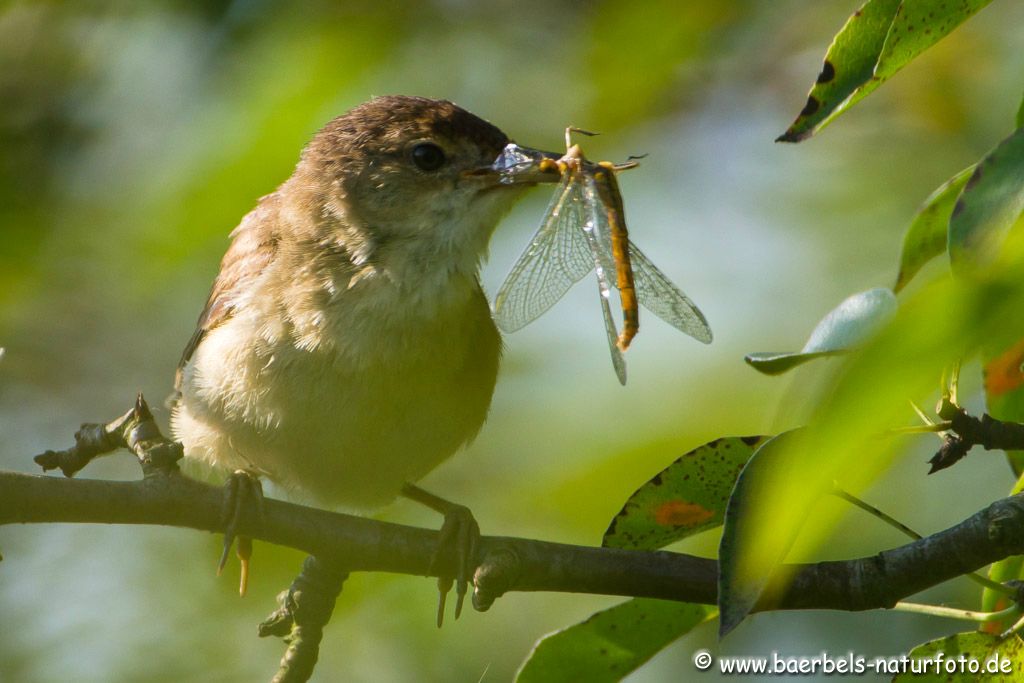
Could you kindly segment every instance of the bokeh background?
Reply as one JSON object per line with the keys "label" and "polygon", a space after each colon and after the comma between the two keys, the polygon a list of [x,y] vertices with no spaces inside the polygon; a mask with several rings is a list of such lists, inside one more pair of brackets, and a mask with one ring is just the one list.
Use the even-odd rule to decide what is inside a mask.
{"label": "bokeh background", "polygon": [[[1021,95],[1023,5],[997,1],[816,138],[797,146],[772,144],[799,110],[830,39],[860,2],[743,1],[651,2],[273,2],[257,0],[125,2],[0,2],[0,348],[0,468],[32,472],[32,454],[67,445],[78,422],[107,420],[123,411],[139,389],[160,405],[233,227],[254,202],[288,176],[302,146],[327,120],[375,94],[405,93],[447,98],[494,122],[523,144],[558,150],[566,124],[603,132],[584,146],[594,159],[650,153],[622,182],[633,239],[704,309],[717,338],[706,348],[649,316],[629,355],[630,383],[622,389],[611,370],[592,285],[580,285],[540,321],[510,337],[490,420],[475,443],[428,477],[423,486],[472,507],[484,531],[594,545],[628,494],[680,453],[717,436],[773,432],[798,424],[824,370],[813,366],[781,380],[762,377],[741,362],[744,352],[798,349],[817,319],[848,294],[892,282],[902,232],[916,207],[935,186],[982,155],[1008,132]],[[0,681],[248,681],[269,679],[283,650],[280,642],[257,639],[255,628],[301,565],[299,553],[258,544],[250,596],[238,599],[234,574],[214,578],[219,538],[178,529],[55,526],[0,529]],[[356,575],[349,581],[326,634],[316,681],[506,681],[539,637],[618,601],[600,596],[514,594],[439,631],[433,626],[434,582],[406,576]],[[701,646],[720,654],[898,654],[927,638],[954,632],[959,624],[905,614],[757,614],[721,644],[710,624],[669,648],[629,680],[695,680],[690,657]],[[999,457],[975,456],[973,465],[926,478],[924,462],[937,441],[908,438],[906,453],[865,496],[923,532],[942,529],[1007,491],[1013,480]],[[535,228],[549,196],[538,189],[501,225],[482,279],[492,294]],[[821,558],[853,557],[903,542],[894,532],[850,511]],[[131,479],[139,474],[129,456],[114,456],[93,464],[82,476]],[[966,581],[928,591],[928,600],[974,607],[978,592]],[[397,503],[379,517],[431,527],[440,520],[411,504]],[[680,548],[713,556],[717,538],[707,533]]]}

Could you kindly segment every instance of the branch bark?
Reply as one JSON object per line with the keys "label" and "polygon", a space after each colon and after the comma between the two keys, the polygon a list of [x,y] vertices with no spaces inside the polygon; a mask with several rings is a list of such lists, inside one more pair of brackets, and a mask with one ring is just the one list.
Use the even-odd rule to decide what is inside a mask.
{"label": "branch bark", "polygon": [[[850,611],[889,607],[909,595],[1014,554],[1024,553],[1024,498],[1023,494],[998,501],[952,528],[876,555],[852,560],[783,566],[778,585],[782,590],[765,591],[778,596],[757,609],[833,609]],[[713,560],[665,551],[637,551],[569,545],[521,538],[484,536],[480,545],[481,564],[474,578],[476,609],[486,610],[497,596],[513,591],[555,591],[643,597],[712,604],[716,601],[717,563]],[[222,490],[173,473],[154,473],[139,481],[121,482],[62,478],[0,471],[0,525],[18,523],[95,523],[165,525],[223,533]],[[438,536],[436,531],[372,520],[269,499],[264,501],[262,520],[237,531],[256,539],[301,550],[354,571],[379,571],[428,576]]]}

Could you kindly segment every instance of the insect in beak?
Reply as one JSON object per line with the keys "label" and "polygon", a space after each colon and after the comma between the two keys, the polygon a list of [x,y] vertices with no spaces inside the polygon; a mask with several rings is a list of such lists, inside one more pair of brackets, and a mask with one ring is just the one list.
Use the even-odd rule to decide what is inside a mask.
{"label": "insect in beak", "polygon": [[566,165],[561,160],[563,155],[520,146],[509,142],[492,164],[463,172],[466,177],[487,177],[502,185],[548,183],[560,181]]}

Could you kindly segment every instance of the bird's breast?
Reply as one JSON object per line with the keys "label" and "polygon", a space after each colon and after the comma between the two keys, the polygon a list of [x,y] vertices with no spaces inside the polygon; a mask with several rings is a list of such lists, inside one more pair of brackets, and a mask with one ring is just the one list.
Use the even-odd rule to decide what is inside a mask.
{"label": "bird's breast", "polygon": [[205,425],[195,443],[198,456],[229,467],[246,466],[324,502],[355,508],[373,508],[394,498],[403,483],[420,478],[474,437],[486,418],[496,378],[501,343],[484,296],[477,284],[442,301],[431,299],[432,308],[371,274],[348,284],[342,292],[313,302],[295,298],[278,302],[276,312],[257,309],[241,311],[225,325],[212,331],[197,353],[183,400],[184,411]]}

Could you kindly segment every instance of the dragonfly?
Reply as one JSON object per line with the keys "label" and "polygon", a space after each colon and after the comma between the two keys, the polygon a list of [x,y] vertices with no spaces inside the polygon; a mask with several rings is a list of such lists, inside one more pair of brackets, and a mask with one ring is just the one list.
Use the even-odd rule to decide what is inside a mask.
{"label": "dragonfly", "polygon": [[[537,232],[502,284],[495,298],[494,317],[500,329],[512,333],[538,318],[564,296],[570,287],[591,272],[596,274],[599,297],[613,367],[620,384],[627,383],[624,353],[639,330],[639,303],[672,326],[703,343],[711,342],[712,333],[704,316],[694,303],[629,240],[622,198],[615,174],[639,165],[635,160],[620,164],[587,160],[578,144],[572,144],[571,133],[591,134],[573,127],[566,129],[566,153],[560,156],[509,143],[492,166],[506,174],[510,183],[518,174],[559,174],[559,183]],[[611,288],[617,288],[623,323],[621,332],[617,329],[610,305]]]}

